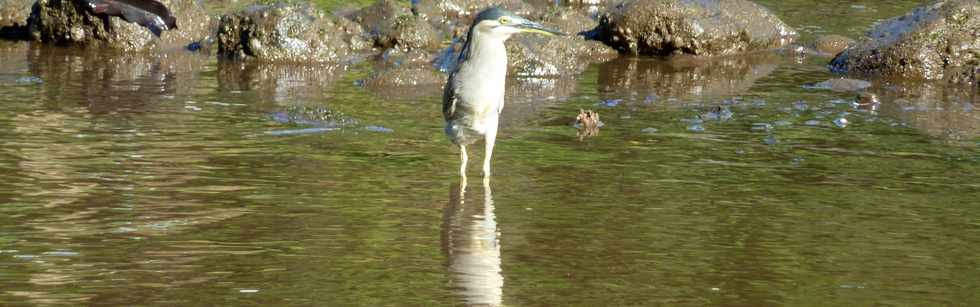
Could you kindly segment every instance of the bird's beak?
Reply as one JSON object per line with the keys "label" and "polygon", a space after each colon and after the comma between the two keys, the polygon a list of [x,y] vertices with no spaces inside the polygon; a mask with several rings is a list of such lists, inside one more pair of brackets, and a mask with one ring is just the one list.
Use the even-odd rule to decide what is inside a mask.
{"label": "bird's beak", "polygon": [[547,35],[552,35],[565,36],[566,34],[556,30],[548,28],[538,23],[531,21],[526,21],[526,20],[515,26],[522,32],[533,33],[537,33]]}

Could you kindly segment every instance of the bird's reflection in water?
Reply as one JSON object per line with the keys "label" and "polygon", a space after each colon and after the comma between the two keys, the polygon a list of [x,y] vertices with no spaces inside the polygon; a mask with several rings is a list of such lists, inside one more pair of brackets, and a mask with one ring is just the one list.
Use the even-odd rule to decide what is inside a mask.
{"label": "bird's reflection in water", "polygon": [[500,306],[502,302],[502,290],[504,282],[501,269],[500,242],[489,181],[485,178],[483,182],[484,198],[482,204],[474,199],[468,201],[465,196],[467,186],[465,176],[460,183],[450,187],[450,200],[444,210],[442,230],[442,248],[448,259],[448,267],[453,287],[468,306]]}

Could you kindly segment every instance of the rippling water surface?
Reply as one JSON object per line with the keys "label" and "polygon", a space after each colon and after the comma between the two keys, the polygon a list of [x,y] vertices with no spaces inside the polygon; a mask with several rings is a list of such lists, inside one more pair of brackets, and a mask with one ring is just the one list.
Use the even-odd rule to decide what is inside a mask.
{"label": "rippling water surface", "polygon": [[[178,51],[157,55],[116,54],[0,42],[0,297],[4,303],[123,305],[497,305],[524,306],[723,305],[961,305],[980,301],[980,136],[976,89],[876,82],[879,107],[853,106],[856,94],[802,88],[803,84],[827,80],[826,58],[809,58],[802,63],[779,52],[701,62],[624,59],[596,65],[574,80],[512,80],[489,187],[481,182],[475,166],[465,188],[457,177],[458,155],[442,133],[439,87],[377,88],[362,85],[372,66],[332,67],[228,63]],[[905,12],[919,1],[812,3],[766,3],[809,38],[826,32],[857,36],[875,20]],[[580,109],[596,109],[605,125],[596,136],[579,139],[571,122]],[[851,13],[849,20],[825,17]]]}

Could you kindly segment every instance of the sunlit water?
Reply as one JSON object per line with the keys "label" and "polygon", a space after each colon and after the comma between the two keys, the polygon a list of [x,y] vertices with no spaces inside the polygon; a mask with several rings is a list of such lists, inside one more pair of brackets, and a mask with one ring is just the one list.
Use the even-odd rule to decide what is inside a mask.
{"label": "sunlit water", "polygon": [[[726,305],[966,305],[980,301],[980,120],[975,89],[881,84],[871,90],[882,98],[880,107],[852,106],[856,94],[807,89],[801,85],[833,78],[823,66],[827,58],[808,58],[800,65],[794,56],[770,53],[703,64],[628,58],[594,66],[574,80],[513,80],[494,159],[494,174],[487,187],[472,164],[467,187],[460,189],[457,152],[443,136],[439,86],[381,89],[362,86],[371,66],[331,67],[226,63],[177,51],[158,56],[113,54],[2,42],[0,54],[0,302],[35,304],[151,305],[494,305],[523,306]],[[775,9],[809,37],[826,31],[856,36],[873,20],[906,11],[916,0],[879,5],[877,1],[812,8],[799,3]],[[579,139],[572,124],[580,108],[598,110],[604,125],[596,136]],[[815,20],[814,15],[848,13],[860,16],[850,20]]]}

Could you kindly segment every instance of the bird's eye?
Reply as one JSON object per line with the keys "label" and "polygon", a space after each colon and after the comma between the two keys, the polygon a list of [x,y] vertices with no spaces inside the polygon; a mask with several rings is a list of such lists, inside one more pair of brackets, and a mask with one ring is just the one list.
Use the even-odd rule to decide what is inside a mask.
{"label": "bird's eye", "polygon": [[505,16],[499,18],[498,21],[501,24],[507,24],[511,22],[510,18],[509,18]]}

